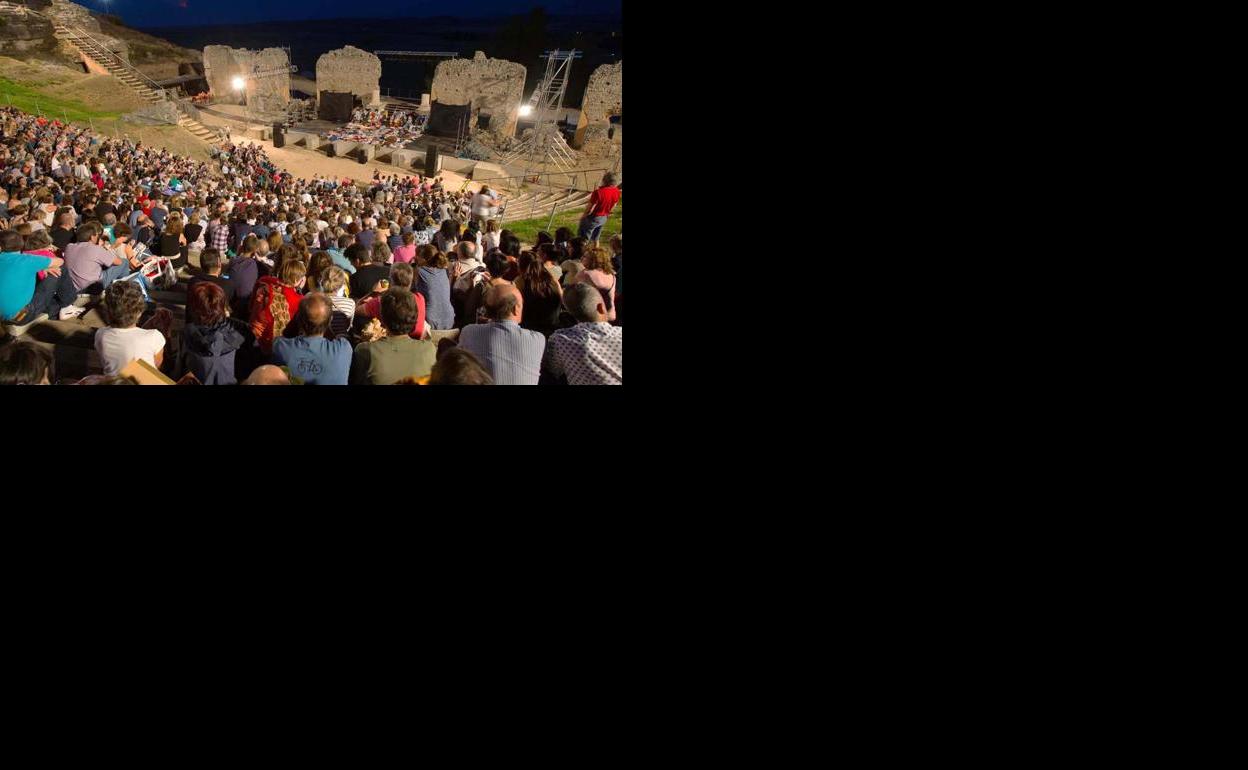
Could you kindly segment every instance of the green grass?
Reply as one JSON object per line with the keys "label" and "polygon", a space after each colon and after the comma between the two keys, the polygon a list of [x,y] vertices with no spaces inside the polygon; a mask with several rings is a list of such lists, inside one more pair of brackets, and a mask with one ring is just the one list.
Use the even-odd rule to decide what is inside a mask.
{"label": "green grass", "polygon": [[[568,227],[576,234],[584,207],[556,215],[553,225],[547,227],[550,221],[549,214],[544,217],[506,223],[502,227],[511,231],[526,245],[535,245],[538,231],[548,231],[552,236],[559,227]],[[600,236],[600,244],[605,246],[612,236],[622,231],[622,212],[623,206],[621,201],[613,211]]]}
{"label": "green grass", "polygon": [[121,113],[95,111],[76,101],[43,94],[28,86],[0,77],[0,105],[13,106],[32,114],[39,114],[56,119],[83,122],[90,120],[107,120],[117,118]]}

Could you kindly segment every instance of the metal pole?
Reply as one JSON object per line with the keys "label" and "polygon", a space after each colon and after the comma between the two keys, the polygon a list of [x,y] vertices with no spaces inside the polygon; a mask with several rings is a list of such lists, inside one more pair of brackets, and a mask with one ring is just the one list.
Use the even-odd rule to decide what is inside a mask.
{"label": "metal pole", "polygon": [[549,232],[553,226],[553,221],[554,221],[559,203],[557,200],[552,207],[552,212],[548,224],[547,231]]}

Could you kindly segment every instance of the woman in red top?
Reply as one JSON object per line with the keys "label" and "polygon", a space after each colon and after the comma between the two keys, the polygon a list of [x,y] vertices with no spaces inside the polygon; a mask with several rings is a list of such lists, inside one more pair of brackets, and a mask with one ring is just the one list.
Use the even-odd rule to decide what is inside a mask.
{"label": "woman in red top", "polygon": [[277,276],[264,276],[257,281],[250,308],[251,329],[260,347],[267,356],[271,354],[274,339],[283,335],[286,327],[297,312],[301,297],[299,291],[305,283],[306,266],[297,259],[288,259],[281,264]]}

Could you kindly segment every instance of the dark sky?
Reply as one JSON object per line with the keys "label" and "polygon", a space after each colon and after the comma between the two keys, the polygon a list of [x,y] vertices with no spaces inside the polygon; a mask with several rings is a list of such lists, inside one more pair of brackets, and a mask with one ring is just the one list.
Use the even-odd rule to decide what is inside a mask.
{"label": "dark sky", "polygon": [[373,0],[363,3],[346,0],[75,0],[89,9],[119,14],[130,27],[149,27],[246,22],[285,19],[434,16],[478,17],[522,13],[539,4],[554,14],[580,14],[621,13],[622,0],[447,0]]}

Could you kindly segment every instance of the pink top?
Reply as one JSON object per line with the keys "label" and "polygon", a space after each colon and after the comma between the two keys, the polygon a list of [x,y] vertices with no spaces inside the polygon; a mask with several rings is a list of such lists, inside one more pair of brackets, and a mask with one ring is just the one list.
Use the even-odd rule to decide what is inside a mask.
{"label": "pink top", "polygon": [[[420,339],[424,336],[426,308],[424,296],[417,292],[413,292],[417,310],[417,321],[410,336],[416,339]],[[367,299],[357,305],[356,312],[370,318],[379,318],[381,310],[380,305],[381,301],[379,295]]]}
{"label": "pink top", "polygon": [[[26,251],[22,253],[33,255],[42,256],[51,259],[59,258],[54,248],[49,247],[45,249],[32,251]],[[47,275],[46,271],[39,271],[37,274],[37,280],[43,280]]]}
{"label": "pink top", "polygon": [[574,283],[588,283],[600,290],[610,290],[612,297],[611,307],[608,311],[608,321],[616,321],[615,296],[617,276],[607,274],[600,270],[581,270],[574,279]]}
{"label": "pink top", "polygon": [[401,246],[393,250],[393,263],[410,263],[414,260],[416,252],[416,244]]}

